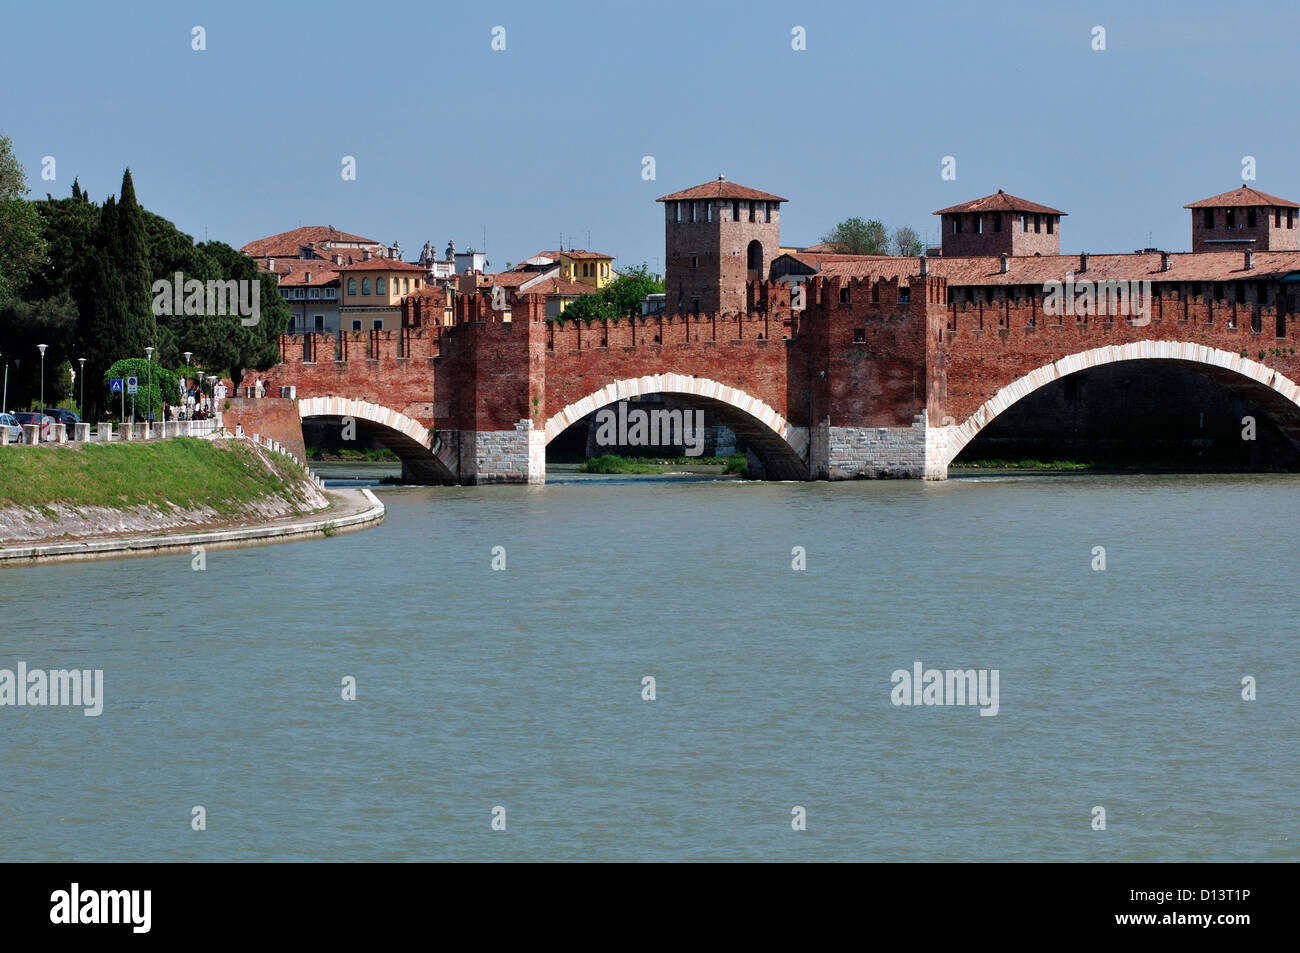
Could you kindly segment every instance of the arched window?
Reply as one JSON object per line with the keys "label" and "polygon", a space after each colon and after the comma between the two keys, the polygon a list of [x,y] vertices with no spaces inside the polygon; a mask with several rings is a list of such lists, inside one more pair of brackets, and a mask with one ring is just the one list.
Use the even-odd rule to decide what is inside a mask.
{"label": "arched window", "polygon": [[349,278],[347,284],[347,293],[350,295],[357,295],[357,283],[355,278]]}
{"label": "arched window", "polygon": [[763,280],[765,276],[763,274],[763,251],[761,242],[754,240],[749,243],[747,250],[747,269],[755,274],[751,276],[751,280]]}
{"label": "arched window", "polygon": [[370,279],[367,277],[363,277],[361,287],[361,295],[371,295],[370,284]]}
{"label": "arched window", "polygon": [[386,294],[387,286],[385,277],[381,276],[376,278],[376,294]]}
{"label": "arched window", "polygon": [[409,279],[405,278],[401,279],[402,292],[403,294],[407,293],[408,289],[408,283]]}

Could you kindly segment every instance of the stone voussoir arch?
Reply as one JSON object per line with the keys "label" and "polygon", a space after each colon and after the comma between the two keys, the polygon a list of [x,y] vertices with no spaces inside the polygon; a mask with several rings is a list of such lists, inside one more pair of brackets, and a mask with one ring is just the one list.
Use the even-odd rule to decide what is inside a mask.
{"label": "stone voussoir arch", "polygon": [[412,418],[379,404],[348,398],[330,396],[299,399],[300,418],[317,417],[350,417],[370,422],[397,432],[433,453],[433,440],[429,428]]}
{"label": "stone voussoir arch", "polygon": [[767,403],[745,392],[710,379],[672,373],[663,373],[613,381],[561,409],[545,422],[545,437],[547,444],[570,426],[603,407],[621,400],[652,394],[668,394],[676,396],[693,396],[705,401],[733,408],[759,424],[774,437],[779,439],[798,458],[806,461],[809,437],[807,428],[793,425]]}
{"label": "stone voussoir arch", "polygon": [[989,424],[1010,407],[1033,392],[1072,373],[1113,363],[1141,360],[1174,362],[1228,371],[1265,387],[1300,409],[1300,386],[1274,369],[1236,353],[1193,342],[1145,340],[1126,344],[1105,346],[1071,354],[1034,370],[1005,386],[962,423],[943,427],[946,437],[942,463],[945,467]]}

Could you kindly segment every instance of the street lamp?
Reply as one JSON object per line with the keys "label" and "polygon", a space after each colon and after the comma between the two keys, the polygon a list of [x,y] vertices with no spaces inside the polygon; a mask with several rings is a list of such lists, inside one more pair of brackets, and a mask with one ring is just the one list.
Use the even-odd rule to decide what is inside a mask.
{"label": "street lamp", "polygon": [[[44,399],[43,395],[44,379],[44,362],[46,350],[49,345],[43,344],[37,344],[41,357],[40,404],[38,408],[39,420],[43,420],[44,412]],[[38,427],[38,433],[41,428]]]}
{"label": "street lamp", "polygon": [[80,367],[81,383],[81,389],[80,412],[83,422],[85,419],[84,394],[84,386],[85,382],[84,371],[84,367],[86,359],[83,357],[78,359]]}
{"label": "street lamp", "polygon": [[155,349],[150,345],[145,348],[146,357],[148,362],[147,375],[147,391],[146,437],[151,435],[151,426],[153,414],[152,407],[151,375],[152,363],[152,355]]}
{"label": "street lamp", "polygon": [[188,378],[191,359],[193,351],[186,351],[183,355],[186,361],[186,375],[185,386],[182,387],[180,396],[183,410],[188,410],[188,406],[186,397],[188,390]]}
{"label": "street lamp", "polygon": [[216,375],[208,375],[210,390],[209,417],[215,420],[215,411],[216,407],[215,396],[215,384],[218,379]]}

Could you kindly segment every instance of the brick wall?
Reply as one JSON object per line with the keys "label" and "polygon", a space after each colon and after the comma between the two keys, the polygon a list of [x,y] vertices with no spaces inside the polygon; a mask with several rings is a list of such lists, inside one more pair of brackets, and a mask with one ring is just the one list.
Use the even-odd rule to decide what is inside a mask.
{"label": "brick wall", "polygon": [[223,424],[228,431],[235,432],[241,424],[246,435],[260,434],[261,437],[278,441],[286,450],[305,462],[306,456],[297,401],[277,398],[252,399],[238,398],[229,398],[222,412]]}

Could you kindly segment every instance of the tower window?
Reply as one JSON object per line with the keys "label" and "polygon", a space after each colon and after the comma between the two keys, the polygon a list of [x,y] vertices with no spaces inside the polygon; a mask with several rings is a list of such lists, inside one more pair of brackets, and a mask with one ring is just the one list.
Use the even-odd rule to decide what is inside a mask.
{"label": "tower window", "polygon": [[849,286],[843,286],[840,290],[839,296],[841,304],[847,304],[851,303],[851,290]]}
{"label": "tower window", "polygon": [[740,201],[732,199],[732,215],[731,217],[733,222],[740,222]]}
{"label": "tower window", "polygon": [[748,208],[748,218],[750,222],[756,222],[756,207],[757,203],[753,201],[747,202]]}
{"label": "tower window", "polygon": [[690,204],[690,222],[693,223],[697,222],[698,202],[692,200]]}
{"label": "tower window", "polygon": [[1274,209],[1275,214],[1274,219],[1274,227],[1279,228],[1281,227],[1281,208],[1279,207]]}
{"label": "tower window", "polygon": [[1291,230],[1294,226],[1294,209],[1288,209],[1287,212],[1286,223],[1286,227]]}
{"label": "tower window", "polygon": [[770,223],[772,219],[771,217],[772,213],[772,202],[764,202],[764,214],[765,222]]}
{"label": "tower window", "polygon": [[961,234],[962,232],[961,216],[958,214],[951,217],[952,218],[953,234]]}
{"label": "tower window", "polygon": [[711,223],[713,220],[713,204],[711,201],[705,203],[706,209],[706,221]]}
{"label": "tower window", "polygon": [[1230,209],[1225,212],[1225,224],[1227,228],[1231,228],[1235,227],[1235,215],[1234,210]]}
{"label": "tower window", "polygon": [[1041,233],[1042,223],[1042,215],[1037,213],[1034,215],[1034,229],[1035,233]]}
{"label": "tower window", "polygon": [[691,261],[692,268],[698,268],[699,264],[698,256],[692,256]]}
{"label": "tower window", "polygon": [[1056,216],[1046,216],[1047,232],[1049,235],[1054,233],[1054,224],[1056,220]]}
{"label": "tower window", "polygon": [[1252,207],[1247,210],[1247,227],[1252,228],[1256,227],[1257,222],[1256,209]]}
{"label": "tower window", "polygon": [[1214,211],[1211,207],[1204,209],[1204,228],[1211,229],[1215,227],[1214,217]]}
{"label": "tower window", "polygon": [[682,220],[682,201],[678,201],[674,203],[675,209],[675,221],[679,224]]}
{"label": "tower window", "polygon": [[994,232],[1001,232],[1002,228],[1002,221],[1003,213],[998,212],[993,214],[992,219]]}

